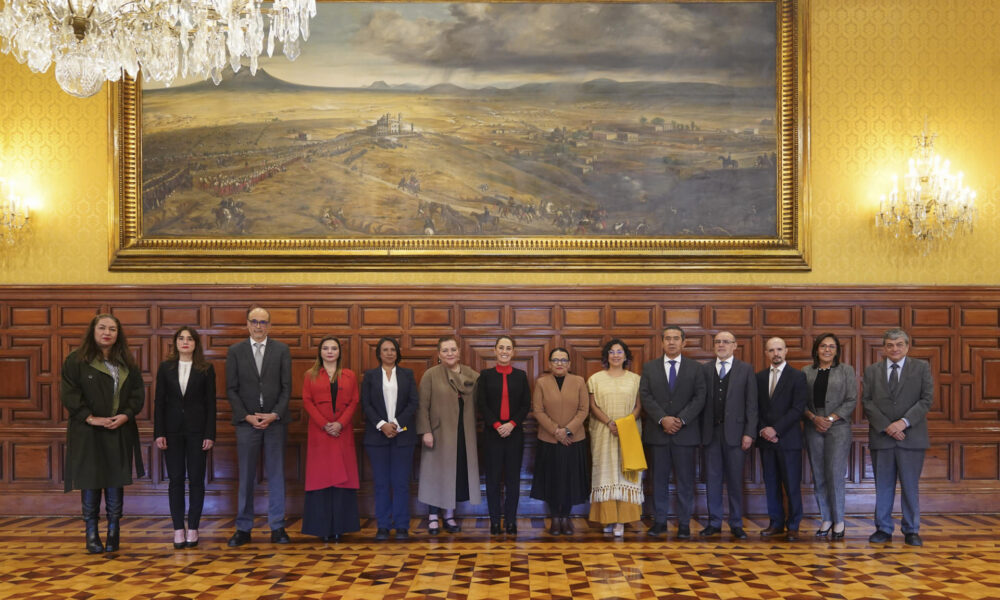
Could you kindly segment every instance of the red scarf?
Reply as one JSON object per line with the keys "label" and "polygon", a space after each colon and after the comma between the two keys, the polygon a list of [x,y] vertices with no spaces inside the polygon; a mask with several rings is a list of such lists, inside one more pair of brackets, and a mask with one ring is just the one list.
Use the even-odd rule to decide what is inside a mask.
{"label": "red scarf", "polygon": [[503,366],[497,365],[496,368],[497,372],[502,375],[502,392],[500,412],[499,417],[501,422],[509,421],[510,417],[508,382],[507,375],[512,373],[513,369],[512,365]]}

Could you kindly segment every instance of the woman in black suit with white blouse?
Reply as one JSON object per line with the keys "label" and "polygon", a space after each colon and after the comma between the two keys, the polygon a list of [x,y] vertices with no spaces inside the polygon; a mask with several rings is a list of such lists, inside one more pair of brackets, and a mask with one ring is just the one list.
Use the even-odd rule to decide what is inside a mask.
{"label": "woman in black suit with white blouse", "polygon": [[[174,549],[192,548],[198,545],[198,531],[205,495],[205,477],[207,453],[213,446],[216,432],[216,378],[213,366],[205,360],[200,336],[194,328],[184,326],[176,331],[168,358],[160,364],[157,374],[154,414],[154,437],[157,448],[164,451],[169,482],[168,490],[170,510],[174,528]],[[184,517],[185,500],[184,495],[185,471],[189,482],[190,501],[186,529]]]}

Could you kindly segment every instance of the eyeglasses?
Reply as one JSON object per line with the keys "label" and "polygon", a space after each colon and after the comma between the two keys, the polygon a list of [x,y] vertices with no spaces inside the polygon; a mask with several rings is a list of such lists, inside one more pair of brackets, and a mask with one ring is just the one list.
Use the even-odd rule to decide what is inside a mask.
{"label": "eyeglasses", "polygon": [[719,340],[714,340],[715,345],[725,345],[736,344],[736,340],[728,340],[723,339]]}
{"label": "eyeglasses", "polygon": [[608,351],[609,356],[610,355],[623,355],[625,354],[624,350],[620,349],[613,349]]}
{"label": "eyeglasses", "polygon": [[819,349],[836,350],[837,347],[836,344],[821,344],[820,346],[819,344]]}
{"label": "eyeglasses", "polygon": [[249,324],[255,327],[265,327],[269,325],[269,321],[267,320],[248,320]]}
{"label": "eyeglasses", "polygon": [[550,362],[554,364],[565,364],[570,362],[570,359],[566,358],[552,358],[554,359],[550,359]]}

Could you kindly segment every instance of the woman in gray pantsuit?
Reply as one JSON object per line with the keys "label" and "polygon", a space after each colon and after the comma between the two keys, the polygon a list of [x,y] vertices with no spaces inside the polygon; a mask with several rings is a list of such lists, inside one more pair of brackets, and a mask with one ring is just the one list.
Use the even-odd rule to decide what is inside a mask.
{"label": "woman in gray pantsuit", "polygon": [[851,442],[851,420],[857,401],[858,386],[854,369],[849,365],[840,363],[841,346],[837,337],[830,332],[816,337],[812,350],[813,364],[803,368],[810,390],[810,397],[804,416],[806,421],[805,438],[815,486],[815,494],[822,521],[816,537],[830,536],[835,540],[844,538],[845,478]]}

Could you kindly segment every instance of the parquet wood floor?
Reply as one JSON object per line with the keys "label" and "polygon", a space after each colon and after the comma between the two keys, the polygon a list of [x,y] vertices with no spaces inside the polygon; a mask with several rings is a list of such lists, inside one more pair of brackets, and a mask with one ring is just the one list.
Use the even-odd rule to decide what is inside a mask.
{"label": "parquet wood floor", "polygon": [[285,546],[269,544],[266,529],[255,529],[254,544],[231,550],[224,544],[233,530],[233,519],[205,519],[199,548],[174,551],[169,520],[129,517],[124,520],[121,552],[91,556],[84,551],[82,521],[78,518],[0,518],[0,599],[205,599],[349,598],[390,600],[405,598],[538,598],[606,600],[619,598],[762,599],[1000,599],[1000,515],[928,516],[922,519],[923,548],[906,547],[898,533],[887,547],[873,547],[866,540],[873,529],[871,519],[850,518],[846,540],[834,542],[813,539],[815,523],[804,521],[801,542],[765,541],[756,534],[767,523],[748,519],[749,540],[737,543],[725,533],[709,540],[697,539],[698,523],[692,523],[696,539],[684,541],[673,540],[674,526],[666,538],[654,539],[632,529],[619,541],[576,519],[577,537],[548,536],[542,519],[521,519],[517,539],[488,536],[488,522],[466,519],[461,534],[427,537],[425,521],[414,521],[409,541],[374,542],[374,524],[334,545],[298,534],[297,520],[287,527],[294,543]]}

